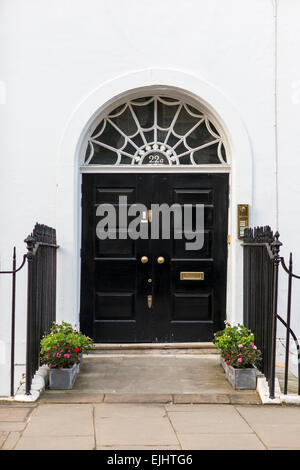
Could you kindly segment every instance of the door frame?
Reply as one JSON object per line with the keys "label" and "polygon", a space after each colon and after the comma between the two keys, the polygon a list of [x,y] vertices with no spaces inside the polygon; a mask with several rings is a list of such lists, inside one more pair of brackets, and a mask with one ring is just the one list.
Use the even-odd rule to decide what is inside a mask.
{"label": "door frame", "polygon": [[[228,206],[227,219],[228,231],[229,233],[230,221],[230,198],[231,176],[230,170],[220,172],[214,171],[199,171],[198,167],[192,167],[196,170],[180,171],[180,165],[176,171],[170,171],[170,167],[166,166],[152,167],[146,165],[134,166],[131,168],[114,167],[107,165],[103,167],[103,171],[99,172],[94,166],[93,171],[82,171],[80,176],[81,184],[81,198],[82,196],[82,175],[85,174],[124,174],[172,174],[192,174],[196,175],[207,174],[228,174]],[[230,250],[227,242],[226,253],[227,251],[226,274],[226,306],[225,304],[226,312],[225,320],[227,317],[228,308],[231,304],[228,298],[229,290],[228,274],[229,275]],[[82,210],[83,206],[81,203],[80,208],[80,222],[81,238],[82,236]],[[81,289],[80,287],[79,304],[79,321],[80,323],[81,293]],[[81,270],[82,262],[80,256],[80,277],[81,275]],[[113,168],[120,168],[122,171],[114,171]],[[82,247],[82,238],[80,247]],[[154,344],[152,342],[148,344]],[[137,171],[132,171],[134,169]],[[169,171],[166,169],[169,168]]]}
{"label": "door frame", "polygon": [[[103,174],[107,173],[130,174],[147,173],[151,174],[166,173],[174,173],[178,174],[182,173],[187,174],[205,174],[209,173],[218,174],[228,174],[228,212],[227,216],[228,224],[228,234],[231,234],[231,226],[232,226],[230,205],[231,197],[232,176],[231,169],[224,167],[222,172],[220,167],[215,166],[212,171],[212,167],[192,167],[190,168],[177,166],[177,167],[160,166],[158,167],[149,167],[146,165],[142,166],[132,166],[132,168],[122,168],[122,166],[112,166],[108,165],[104,166],[97,165],[97,167],[86,167],[80,171],[80,201],[82,198],[82,174]],[[232,285],[230,273],[232,272],[232,255],[231,244],[227,244],[227,262],[226,285],[226,313],[231,311],[232,305],[232,293],[231,291]],[[82,247],[82,204],[80,204],[80,247]],[[80,295],[80,288],[79,291],[79,323],[80,321],[80,305],[81,300]],[[79,275],[81,280],[81,258],[80,256],[79,269]]]}

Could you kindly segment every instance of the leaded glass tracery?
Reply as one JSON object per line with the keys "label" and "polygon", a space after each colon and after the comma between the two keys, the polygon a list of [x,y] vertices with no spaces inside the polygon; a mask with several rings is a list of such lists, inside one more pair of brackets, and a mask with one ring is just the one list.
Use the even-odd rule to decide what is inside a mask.
{"label": "leaded glass tracery", "polygon": [[89,138],[86,152],[84,165],[193,165],[228,164],[223,137],[205,113],[181,100],[165,96],[150,96],[129,100],[114,109],[103,118]]}

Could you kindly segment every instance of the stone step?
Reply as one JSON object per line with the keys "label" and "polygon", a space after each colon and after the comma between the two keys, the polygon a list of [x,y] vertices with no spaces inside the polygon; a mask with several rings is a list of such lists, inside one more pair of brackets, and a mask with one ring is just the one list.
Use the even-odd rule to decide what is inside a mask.
{"label": "stone step", "polygon": [[[177,355],[165,354],[158,355],[126,354],[103,354],[101,349],[84,357],[80,370],[72,390],[49,390],[40,398],[43,402],[54,403],[163,403],[190,404],[213,403],[226,404],[255,404],[260,403],[257,391],[234,390],[227,380],[218,355],[214,354],[181,354]],[[201,352],[201,346],[195,349]],[[173,349],[166,349],[167,352]]]}
{"label": "stone step", "polygon": [[39,400],[39,403],[56,404],[78,404],[101,403],[128,404],[180,404],[184,405],[203,404],[222,404],[245,405],[257,405],[261,404],[260,398],[256,391],[250,391],[246,390],[237,392],[233,390],[231,393],[200,393],[180,393],[176,394],[156,393],[102,393],[82,392],[71,390],[64,391],[46,390]]}
{"label": "stone step", "polygon": [[188,354],[193,355],[214,354],[218,354],[218,352],[215,348],[214,344],[210,342],[200,342],[198,343],[194,342],[192,343],[125,343],[119,344],[109,343],[94,343],[94,347],[93,354],[114,355],[175,355]]}

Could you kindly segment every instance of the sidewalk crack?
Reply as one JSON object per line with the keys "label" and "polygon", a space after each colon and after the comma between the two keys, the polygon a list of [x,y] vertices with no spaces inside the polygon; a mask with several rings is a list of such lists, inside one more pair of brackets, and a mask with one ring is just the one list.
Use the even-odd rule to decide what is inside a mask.
{"label": "sidewalk crack", "polygon": [[261,442],[265,449],[266,450],[268,450],[268,447],[266,445],[257,433],[253,428],[249,422],[247,420],[240,412],[235,405],[233,405],[235,410],[236,410],[239,415],[245,422],[250,428],[256,436],[260,442]]}
{"label": "sidewalk crack", "polygon": [[94,446],[93,450],[97,450],[97,446],[96,433],[95,416],[95,407],[93,404],[92,409],[92,416],[93,424],[94,440]]}
{"label": "sidewalk crack", "polygon": [[181,450],[182,450],[182,446],[176,430],[169,416],[168,409],[167,411],[165,404],[164,407],[166,414],[168,420],[173,430],[179,445]]}

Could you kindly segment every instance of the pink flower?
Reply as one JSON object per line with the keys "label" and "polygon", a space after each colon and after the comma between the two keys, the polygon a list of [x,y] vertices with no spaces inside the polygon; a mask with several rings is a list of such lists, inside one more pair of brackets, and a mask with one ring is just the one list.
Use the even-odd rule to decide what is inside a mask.
{"label": "pink flower", "polygon": [[56,354],[57,357],[61,357],[61,354],[59,353]]}
{"label": "pink flower", "polygon": [[243,344],[239,344],[238,347],[239,348],[243,348]]}
{"label": "pink flower", "polygon": [[237,362],[238,361],[240,363],[244,360],[242,358],[238,358]]}
{"label": "pink flower", "polygon": [[66,354],[68,353],[64,354],[64,357],[69,358],[70,358],[70,354]]}
{"label": "pink flower", "polygon": [[253,349],[256,350],[257,348],[257,346],[253,345]]}
{"label": "pink flower", "polygon": [[254,342],[251,341],[251,345],[254,346]]}

